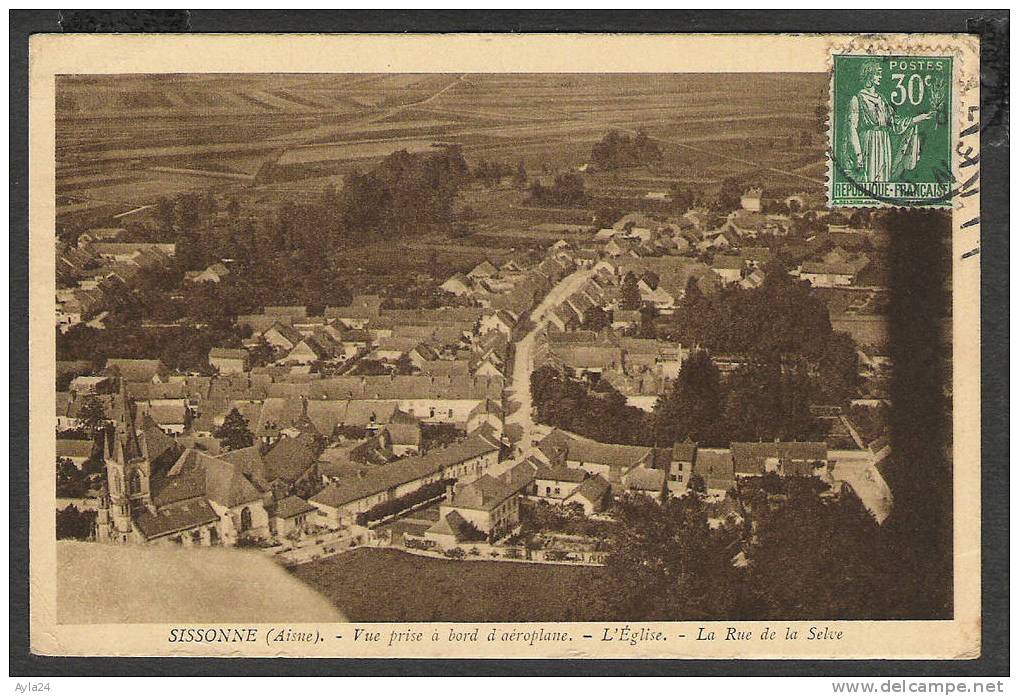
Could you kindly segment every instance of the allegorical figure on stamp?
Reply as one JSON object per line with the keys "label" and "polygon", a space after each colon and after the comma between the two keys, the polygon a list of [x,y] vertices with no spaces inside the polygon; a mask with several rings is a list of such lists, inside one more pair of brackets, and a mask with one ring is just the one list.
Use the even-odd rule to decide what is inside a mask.
{"label": "allegorical figure on stamp", "polygon": [[862,64],[860,78],[861,89],[849,100],[848,111],[849,167],[855,174],[859,183],[896,181],[904,171],[914,170],[920,158],[921,143],[917,125],[933,117],[932,111],[909,117],[899,117],[894,108],[878,90],[882,79],[882,67],[879,62],[871,61]]}

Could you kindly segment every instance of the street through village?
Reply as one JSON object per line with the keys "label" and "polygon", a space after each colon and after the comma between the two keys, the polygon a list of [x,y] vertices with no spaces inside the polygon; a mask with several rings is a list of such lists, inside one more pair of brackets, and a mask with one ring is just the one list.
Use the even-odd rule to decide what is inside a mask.
{"label": "street through village", "polygon": [[514,346],[514,357],[512,377],[506,399],[507,412],[505,426],[507,435],[514,445],[513,456],[501,462],[489,472],[493,475],[501,474],[528,456],[535,442],[548,432],[547,428],[534,423],[530,385],[531,374],[534,370],[534,351],[537,335],[547,327],[549,313],[585,284],[595,273],[590,269],[581,269],[567,276],[557,283],[532,311],[531,320],[534,325]]}

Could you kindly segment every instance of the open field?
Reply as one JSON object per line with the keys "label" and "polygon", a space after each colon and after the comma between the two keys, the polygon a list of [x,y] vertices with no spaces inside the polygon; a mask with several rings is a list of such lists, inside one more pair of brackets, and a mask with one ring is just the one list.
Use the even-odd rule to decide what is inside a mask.
{"label": "open field", "polygon": [[353,621],[397,622],[402,621],[497,622],[580,621],[602,620],[593,597],[594,587],[602,570],[598,568],[544,565],[490,561],[452,561],[415,556],[394,550],[363,548],[344,554],[298,566],[292,570],[295,576],[323,594]]}
{"label": "open field", "polygon": [[[160,196],[198,187],[234,188],[243,196],[259,196],[261,184],[211,176],[189,180],[167,176],[166,168],[254,176],[265,163],[281,165],[290,184],[344,174],[356,166],[363,168],[399,149],[421,150],[436,142],[458,142],[469,162],[485,159],[524,164],[532,175],[576,167],[588,161],[592,147],[610,128],[631,133],[642,127],[663,145],[664,160],[651,181],[622,179],[613,186],[638,192],[670,180],[711,186],[728,176],[762,171],[774,182],[795,187],[819,186],[823,178],[823,145],[814,110],[826,100],[824,75],[715,74],[587,75],[559,74],[505,75],[265,75],[85,76],[61,77],[58,86],[57,142],[58,190],[83,202],[147,205]],[[529,224],[578,221],[539,215],[527,217]],[[809,144],[800,141],[804,131],[814,134]],[[589,182],[597,195],[598,179]]]}

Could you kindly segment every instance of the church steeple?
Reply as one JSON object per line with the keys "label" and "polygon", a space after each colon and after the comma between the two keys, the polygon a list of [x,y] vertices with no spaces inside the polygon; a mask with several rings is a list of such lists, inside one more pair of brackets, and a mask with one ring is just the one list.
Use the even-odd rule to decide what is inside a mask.
{"label": "church steeple", "polygon": [[147,460],[143,434],[139,435],[136,420],[137,406],[122,389],[123,413],[120,420],[108,439],[111,445],[105,448],[111,536],[115,539],[125,540],[133,531],[132,512],[141,506],[151,508],[150,478],[151,474],[151,463]]}

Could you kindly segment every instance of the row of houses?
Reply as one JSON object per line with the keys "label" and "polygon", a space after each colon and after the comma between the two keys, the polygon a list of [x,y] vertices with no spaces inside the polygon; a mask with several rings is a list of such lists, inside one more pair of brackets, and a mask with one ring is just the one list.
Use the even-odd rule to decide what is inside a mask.
{"label": "row of houses", "polygon": [[[371,296],[358,296],[350,307],[361,308],[350,312],[343,308],[327,307],[324,316],[306,316],[304,308],[266,307],[262,314],[238,316],[238,325],[252,329],[254,336],[245,344],[252,349],[264,341],[274,353],[274,364],[298,368],[340,366],[362,359],[383,363],[393,370],[401,360],[407,359],[416,371],[424,372],[429,365],[441,361],[456,361],[464,363],[470,373],[493,376],[502,374],[510,336],[519,316],[509,311],[478,308],[444,308],[436,310],[389,310],[378,308]],[[457,372],[459,367],[449,366],[447,372]],[[432,365],[433,370],[441,371],[443,367]],[[210,365],[215,356],[210,355]]]}
{"label": "row of houses", "polygon": [[[57,286],[55,297],[55,324],[63,331],[94,317],[112,305],[116,297],[137,287],[143,274],[153,269],[166,265],[176,252],[175,244],[147,243],[128,243],[104,241],[92,241],[92,237],[87,234],[79,238],[78,247],[57,241],[56,252],[56,266]],[[119,234],[120,230],[95,230],[97,239],[107,239],[111,231]]]}
{"label": "row of houses", "polygon": [[[665,495],[682,496],[695,487],[717,499],[736,487],[740,479],[774,474],[783,477],[813,477],[827,484],[836,493],[851,489],[880,522],[886,517],[891,507],[891,496],[877,466],[888,456],[887,442],[880,438],[864,449],[830,450],[826,442],[732,442],[729,448],[707,448],[691,442],[678,442],[668,449],[602,443],[559,430],[554,430],[537,445],[547,463],[562,469],[582,469],[588,474],[601,476],[608,481],[614,494],[631,493],[659,497]],[[571,483],[565,478],[559,482],[561,490],[568,490]]]}
{"label": "row of houses", "polygon": [[481,307],[495,311],[506,311],[517,317],[530,309],[538,299],[560,280],[574,270],[572,260],[557,253],[559,249],[553,245],[543,258],[527,253],[509,258],[498,266],[486,259],[466,273],[456,273],[441,284],[440,289],[453,295],[472,299]]}
{"label": "row of houses", "polygon": [[447,446],[434,449],[420,456],[407,457],[381,466],[373,467],[350,476],[332,479],[328,485],[308,500],[318,510],[317,523],[334,530],[353,526],[357,523],[357,516],[380,504],[410,495],[429,485],[442,482],[459,483],[470,483],[484,476],[498,461],[502,446],[501,440],[493,429],[486,426],[478,429],[463,440]]}
{"label": "row of houses", "polygon": [[504,380],[500,377],[461,375],[393,375],[321,378],[292,381],[296,378],[312,378],[318,375],[280,375],[246,373],[214,377],[167,377],[167,382],[129,381],[105,375],[76,377],[67,392],[56,392],[57,428],[65,431],[83,426],[82,410],[87,403],[99,403],[108,421],[117,421],[130,401],[169,435],[211,438],[232,409],[244,416],[256,437],[266,445],[291,431],[308,431],[327,438],[339,431],[354,428],[377,430],[389,422],[398,410],[428,424],[447,424],[466,431],[473,426],[477,408],[491,412],[494,403],[501,408]]}
{"label": "row of houses", "polygon": [[606,381],[626,397],[629,404],[651,412],[657,399],[667,389],[669,381],[676,378],[689,351],[680,344],[666,341],[629,337],[612,330],[598,331],[576,331],[564,333],[552,331],[541,332],[536,342],[535,365],[547,365],[573,377]]}
{"label": "row of houses", "polygon": [[[499,475],[486,474],[473,481],[450,486],[439,507],[439,519],[420,534],[425,539],[445,547],[477,539],[477,533],[496,536],[518,526],[520,501],[526,498],[558,505],[575,505],[588,516],[605,511],[619,494],[642,495],[661,501],[667,496],[683,496],[693,489],[705,493],[712,504],[722,504],[740,479],[771,474],[783,477],[813,477],[828,484],[832,493],[841,493],[861,485],[857,467],[848,468],[849,475],[841,474],[838,463],[845,458],[857,463],[866,460],[869,470],[880,476],[872,464],[881,454],[867,450],[860,452],[830,451],[824,442],[735,442],[728,448],[703,448],[692,442],[675,443],[670,449],[602,443],[555,429],[538,444],[535,453]],[[880,521],[886,514],[891,501],[873,499],[865,489],[860,497]]]}
{"label": "row of houses", "polygon": [[[281,431],[270,443],[261,442],[233,451],[211,452],[194,445],[187,439],[170,437],[141,405],[128,398],[116,419],[106,424],[101,440],[107,473],[106,487],[99,504],[97,535],[99,541],[122,543],[176,543],[203,545],[233,545],[246,540],[258,542],[319,528],[338,529],[353,525],[357,514],[387,500],[399,498],[437,481],[466,482],[475,480],[497,461],[503,445],[500,436],[501,408],[489,402],[469,419],[474,425],[464,440],[420,454],[421,422],[409,414],[394,410],[377,437],[361,441],[366,446],[383,439],[390,454],[351,475],[336,475],[323,459],[323,441],[314,430],[299,429]],[[313,415],[322,427],[322,414],[305,414],[303,419],[314,428]],[[76,453],[85,456],[84,447],[76,447]]]}

